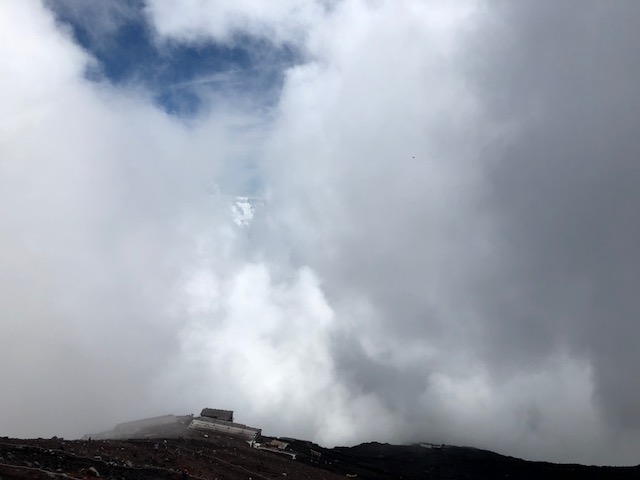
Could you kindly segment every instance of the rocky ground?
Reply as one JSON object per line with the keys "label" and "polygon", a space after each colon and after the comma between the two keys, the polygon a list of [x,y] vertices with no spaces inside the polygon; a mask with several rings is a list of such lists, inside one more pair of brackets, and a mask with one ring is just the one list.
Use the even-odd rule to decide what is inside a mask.
{"label": "rocky ground", "polygon": [[189,431],[181,438],[175,436],[140,439],[110,440],[18,439],[0,438],[0,480],[35,479],[60,479],[103,478],[116,480],[158,480],[183,478],[183,470],[188,469],[190,479],[250,479],[254,480],[277,479],[309,479],[328,480],[342,478],[377,479],[588,479],[640,479],[640,467],[593,467],[525,461],[472,448],[420,445],[400,446],[376,443],[368,443],[353,447],[341,447],[326,449],[312,443],[293,439],[282,439],[288,443],[287,451],[296,454],[296,458],[252,448],[244,441],[230,435]]}
{"label": "rocky ground", "polygon": [[234,479],[253,480],[276,479],[306,479],[329,480],[345,477],[310,466],[298,461],[272,453],[250,448],[246,442],[223,435],[212,435],[205,439],[189,438],[181,439],[173,438],[163,439],[127,440],[81,440],[69,441],[57,438],[21,440],[4,438],[0,440],[0,480],[27,479],[58,479],[69,478],[80,479],[97,477],[116,480],[150,480],[181,479],[183,470],[188,469],[190,479]]}

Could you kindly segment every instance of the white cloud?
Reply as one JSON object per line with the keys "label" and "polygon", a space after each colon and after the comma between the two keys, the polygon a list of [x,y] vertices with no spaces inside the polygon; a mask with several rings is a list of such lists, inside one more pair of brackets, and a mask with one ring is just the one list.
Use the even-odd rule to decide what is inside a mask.
{"label": "white cloud", "polygon": [[[15,380],[13,394],[3,396],[2,410],[22,412],[5,420],[1,428],[8,434],[82,434],[78,429],[97,428],[107,419],[116,421],[136,408],[143,412],[145,399],[153,404],[149,383],[176,349],[174,334],[184,320],[170,315],[171,298],[181,287],[181,276],[196,247],[194,239],[205,218],[215,224],[230,222],[227,205],[205,194],[204,185],[220,171],[226,151],[236,148],[216,140],[233,137],[231,129],[212,119],[206,123],[206,140],[156,109],[141,92],[117,91],[105,84],[92,84],[82,78],[84,69],[90,60],[54,23],[50,13],[34,2],[16,2],[3,6],[0,87],[4,112],[0,150],[0,197],[3,212],[0,233],[2,240],[2,307],[7,316],[2,327],[3,374]],[[42,418],[36,414],[44,398],[57,414]],[[199,139],[200,154],[190,149],[195,137]]]}
{"label": "white cloud", "polygon": [[79,23],[92,26],[85,33],[92,38],[95,47],[102,48],[109,48],[108,42],[104,43],[104,39],[115,32],[125,23],[135,21],[136,15],[136,8],[134,4],[130,2],[117,1],[103,2],[87,2],[83,0],[43,0],[43,3],[47,6],[62,13],[67,17],[72,18]]}
{"label": "white cloud", "polygon": [[[238,418],[272,433],[303,436],[329,444],[370,440],[468,443],[533,458],[593,462],[634,462],[633,452],[615,447],[638,443],[634,435],[611,425],[602,414],[617,397],[603,394],[604,374],[618,395],[622,369],[616,352],[593,341],[601,330],[583,298],[603,285],[588,281],[601,271],[584,266],[585,275],[560,275],[545,264],[545,246],[563,243],[554,230],[545,238],[519,225],[520,218],[537,225],[547,212],[571,203],[562,198],[540,210],[527,201],[528,185],[503,198],[512,178],[506,165],[520,172],[532,167],[508,156],[509,147],[527,156],[525,136],[533,110],[553,124],[543,108],[567,98],[542,90],[516,114],[498,108],[506,91],[522,84],[492,48],[486,28],[499,39],[527,42],[499,24],[508,13],[477,4],[410,1],[278,2],[183,2],[180,9],[160,0],[148,2],[146,12],[160,38],[176,42],[229,41],[238,33],[293,44],[306,54],[304,62],[288,71],[279,102],[272,112],[257,115],[232,97],[188,126],[154,108],[147,92],[86,81],[82,73],[91,60],[53,20],[51,14],[35,2],[10,2],[0,7],[0,98],[5,114],[0,120],[0,241],[0,303],[7,319],[0,328],[1,375],[16,387],[0,398],[0,409],[20,413],[0,424],[6,435],[74,435],[140,416],[217,406],[236,409]],[[266,198],[252,212],[251,223],[239,229],[230,210],[246,176],[236,159],[258,159]],[[484,64],[505,67],[492,91]],[[530,133],[544,146],[556,138],[540,125]],[[515,226],[528,233],[522,250],[514,241]],[[569,105],[558,130],[575,118]],[[602,315],[617,318],[610,306],[598,304]],[[544,287],[547,278],[555,279],[553,295]]]}
{"label": "white cloud", "polygon": [[284,0],[274,3],[267,3],[256,0],[249,0],[208,2],[199,0],[188,0],[182,3],[178,10],[172,2],[164,0],[152,0],[147,3],[147,12],[154,24],[159,35],[179,41],[195,42],[211,38],[223,42],[231,41],[235,34],[251,34],[278,43],[299,41],[304,37],[306,29],[323,14],[325,2],[313,0]]}

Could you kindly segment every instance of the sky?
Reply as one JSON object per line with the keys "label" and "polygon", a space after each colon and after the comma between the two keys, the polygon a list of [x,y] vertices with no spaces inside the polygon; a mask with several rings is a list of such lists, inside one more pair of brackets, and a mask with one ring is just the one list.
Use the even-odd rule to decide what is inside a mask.
{"label": "sky", "polygon": [[640,218],[640,138],[635,131],[640,121],[639,2],[586,0],[458,1],[414,0],[183,0],[179,6],[168,0],[9,0],[0,4],[0,378],[0,435],[78,437],[125,421],[156,415],[198,413],[202,407],[234,409],[236,419],[270,434],[308,439],[329,446],[375,441],[395,443],[429,442],[472,446],[532,460],[624,465],[640,464],[640,384],[637,380],[640,330]]}

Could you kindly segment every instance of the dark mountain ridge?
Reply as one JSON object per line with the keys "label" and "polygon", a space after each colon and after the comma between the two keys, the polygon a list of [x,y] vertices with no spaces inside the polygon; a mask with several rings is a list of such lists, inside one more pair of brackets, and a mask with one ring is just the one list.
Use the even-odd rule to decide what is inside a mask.
{"label": "dark mountain ridge", "polygon": [[569,479],[640,479],[640,466],[629,467],[591,466],[527,461],[476,448],[429,444],[395,445],[372,442],[350,447],[325,448],[312,442],[290,438],[267,437],[256,429],[221,418],[184,416],[179,418],[170,415],[121,424],[112,430],[78,440],[50,439],[20,439],[0,438],[0,480],[72,478],[105,478],[114,480],[213,479],[306,479],[331,480],[340,478],[379,479],[452,479],[460,480],[512,479]]}

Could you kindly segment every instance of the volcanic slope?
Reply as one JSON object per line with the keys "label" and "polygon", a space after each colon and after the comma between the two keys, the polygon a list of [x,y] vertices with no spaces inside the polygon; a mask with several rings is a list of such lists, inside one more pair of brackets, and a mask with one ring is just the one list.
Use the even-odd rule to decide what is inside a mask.
{"label": "volcanic slope", "polygon": [[[23,439],[0,438],[0,480],[82,478],[103,478],[115,480],[149,480],[182,479],[184,469],[188,469],[190,479],[250,479],[254,480],[279,479],[331,480],[340,478],[377,479],[443,479],[472,480],[495,479],[570,479],[640,479],[640,467],[599,467],[524,461],[473,448],[421,444],[404,446],[375,443],[367,443],[352,447],[324,448],[310,442],[288,438],[279,438],[279,442],[287,444],[285,455],[250,447],[247,442],[231,435],[214,432],[209,433],[186,431],[186,435],[139,439],[105,440]],[[262,436],[263,445],[272,439]]]}
{"label": "volcanic slope", "polygon": [[335,473],[373,480],[384,479],[429,479],[492,480],[499,479],[518,480],[595,480],[640,479],[640,466],[630,467],[607,467],[527,461],[475,448],[425,444],[401,445],[382,444],[373,442],[350,447],[338,447],[331,449],[316,448],[321,455],[321,466]]}
{"label": "volcanic slope", "polygon": [[345,477],[325,470],[318,469],[287,457],[252,448],[245,442],[224,434],[215,434],[202,439],[188,438],[105,440],[94,440],[32,439],[25,440],[0,438],[0,480],[27,479],[96,478],[96,473],[102,478],[117,480],[173,480],[183,478],[183,470],[188,469],[189,479],[224,480],[253,479],[257,480],[274,479],[293,479],[332,480]]}

